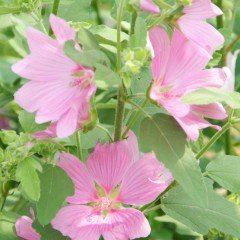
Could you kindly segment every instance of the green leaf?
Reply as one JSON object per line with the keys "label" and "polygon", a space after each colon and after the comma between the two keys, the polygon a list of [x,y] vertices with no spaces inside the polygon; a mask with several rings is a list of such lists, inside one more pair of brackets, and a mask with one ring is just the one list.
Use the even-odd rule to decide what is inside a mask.
{"label": "green leaf", "polygon": [[38,201],[40,197],[40,183],[38,175],[36,171],[36,164],[37,164],[35,159],[31,158],[28,158],[18,164],[16,175],[18,180],[21,182],[21,185],[20,185],[24,192],[30,199],[34,201]]}
{"label": "green leaf", "polygon": [[131,36],[129,44],[131,48],[142,47],[143,49],[146,45],[147,41],[147,27],[144,19],[140,17],[138,17],[136,21],[134,32],[135,33]]}
{"label": "green leaf", "polygon": [[166,215],[159,217],[157,217],[154,219],[160,222],[174,223],[176,226],[176,232],[182,235],[196,236],[200,236],[201,235],[193,231],[188,227],[180,222]]}
{"label": "green leaf", "polygon": [[33,227],[41,236],[41,240],[68,240],[69,238],[65,236],[64,236],[58,231],[52,228],[51,224],[45,225],[47,226],[42,226],[38,221],[34,221],[33,226]]}
{"label": "green leaf", "polygon": [[[112,45],[116,46],[117,40],[117,30],[115,29],[110,28],[104,25],[96,25],[98,26],[93,26],[90,30],[97,38],[99,42],[106,44]],[[121,32],[121,37],[120,41],[128,41],[129,37],[127,33]]]}
{"label": "green leaf", "polygon": [[36,205],[37,209],[37,216],[40,224],[47,225],[54,217],[65,201],[66,197],[70,196],[74,194],[74,189],[73,184],[71,180],[65,172],[59,167],[50,165],[46,165],[44,168],[43,173],[39,175],[40,179],[41,193],[40,199]]}
{"label": "green leaf", "polygon": [[110,62],[107,56],[101,51],[96,49],[88,50],[81,52],[75,49],[75,44],[73,41],[69,41],[65,43],[64,50],[67,56],[73,60],[74,61],[84,66],[93,67],[97,64],[111,65],[110,64]]}
{"label": "green leaf", "polygon": [[240,237],[240,208],[235,204],[216,194],[213,190],[212,186],[212,182],[208,179],[205,180],[207,187],[208,201],[205,203],[202,202],[200,198],[195,198],[194,200],[188,196],[180,186],[178,186],[169,191],[167,197],[163,199],[162,204],[162,208],[165,213],[171,217],[179,221],[198,233],[205,234],[211,229],[213,228],[217,229],[222,232],[238,237]]}
{"label": "green leaf", "polygon": [[214,88],[202,88],[194,92],[187,94],[183,99],[184,102],[190,104],[205,105],[216,102],[221,102],[225,103],[234,109],[239,109],[240,107],[240,100],[239,102],[240,97],[240,93],[236,92],[226,92],[225,90]]}
{"label": "green leaf", "polygon": [[167,115],[163,114],[156,114],[151,118],[146,118],[142,121],[140,129],[140,145],[142,151],[147,152],[154,151],[158,159],[162,161],[167,168],[171,171],[174,177],[189,195],[193,198],[200,198],[203,202],[207,201],[206,196],[206,191],[201,172],[193,153],[187,146],[186,137],[184,133],[181,128],[173,118]]}
{"label": "green leaf", "polygon": [[[61,5],[60,3],[58,14],[61,18],[65,19],[68,21],[72,21],[76,22],[83,21],[91,21],[95,19],[95,13],[91,8],[91,1],[89,0],[81,0],[80,4],[79,5],[79,0],[65,0],[67,1],[61,1]],[[52,0],[51,3],[52,5]],[[63,5],[62,2],[64,3]]]}
{"label": "green leaf", "polygon": [[14,226],[16,221],[19,217],[20,216],[15,213],[11,212],[0,212],[0,239],[3,240],[16,240],[20,239],[15,235],[14,229]]}
{"label": "green leaf", "polygon": [[19,117],[19,121],[24,131],[28,133],[33,133],[47,129],[48,123],[42,124],[37,124],[35,121],[35,114],[33,113],[29,113],[23,110],[23,111],[20,112]]}
{"label": "green leaf", "polygon": [[229,190],[236,193],[240,192],[240,157],[234,156],[229,156],[225,155],[227,156],[221,156],[216,159],[208,164],[206,170],[206,174],[219,184],[228,190]]}
{"label": "green leaf", "polygon": [[87,50],[100,49],[100,47],[97,41],[97,40],[93,34],[89,31],[87,29],[81,28],[78,32],[78,39],[81,44],[82,45],[84,50]]}
{"label": "green leaf", "polygon": [[104,89],[108,88],[109,87],[117,86],[121,83],[121,79],[118,74],[109,68],[101,64],[95,64],[96,69],[94,77],[94,80],[98,87]]}

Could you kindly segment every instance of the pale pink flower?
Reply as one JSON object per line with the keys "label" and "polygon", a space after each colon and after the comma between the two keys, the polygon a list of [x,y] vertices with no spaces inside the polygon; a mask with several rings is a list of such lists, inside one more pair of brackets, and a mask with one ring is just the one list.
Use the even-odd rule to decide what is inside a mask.
{"label": "pale pink flower", "polygon": [[[75,40],[75,31],[68,25],[66,21],[51,14],[50,23],[57,40],[51,38],[39,31],[29,27],[26,32],[30,53],[23,60],[13,65],[12,70],[19,75],[29,80],[15,95],[15,99],[18,104],[28,112],[36,112],[36,123],[53,122],[56,126],[56,135],[61,138],[66,137],[70,135],[83,126],[85,122],[89,120],[90,114],[90,99],[95,93],[96,87],[93,81],[94,74],[92,70],[76,63],[65,55],[63,48],[66,41],[71,40]],[[80,47],[76,44],[76,48],[80,51]]]}
{"label": "pale pink flower", "polygon": [[213,18],[219,15],[221,15],[224,13],[220,9],[209,0],[192,0],[191,5],[185,7],[183,11],[184,15],[180,17],[177,21],[179,27],[186,37],[197,44],[203,48],[211,55],[214,51],[214,50],[220,46],[224,43],[224,38],[221,33],[216,30],[212,25],[205,21],[209,18]]}
{"label": "pale pink flower", "polygon": [[34,210],[30,210],[32,217],[33,218],[31,218],[27,216],[23,216],[18,219],[15,225],[17,236],[24,240],[40,240],[41,238],[40,234],[35,231],[37,230],[33,229],[32,225],[35,218],[33,211]]}
{"label": "pale pink flower", "polygon": [[143,9],[143,11],[157,14],[160,13],[160,10],[158,6],[151,0],[140,0],[140,6],[142,11]]}
{"label": "pale pink flower", "polygon": [[114,240],[112,239],[125,240],[146,237],[150,234],[150,225],[144,214],[135,208],[125,206],[127,205],[135,205],[139,206],[147,204],[155,200],[169,185],[173,180],[171,173],[165,168],[163,164],[156,159],[155,155],[151,153],[145,154],[140,158],[136,137],[130,132],[130,138],[119,142],[103,145],[99,143],[96,146],[94,151],[88,158],[86,165],[72,155],[65,153],[61,155],[59,163],[60,167],[64,169],[71,178],[75,185],[75,195],[66,199],[70,204],[59,211],[56,217],[52,222],[53,227],[61,232],[64,236],[68,236],[73,240],[83,239],[86,240],[98,240],[101,235],[107,240]]}
{"label": "pale pink flower", "polygon": [[183,102],[182,99],[187,93],[195,91],[200,88],[205,87],[222,87],[227,77],[225,71],[219,68],[213,69],[204,69],[209,60],[210,56],[201,51],[202,49],[192,42],[187,39],[179,30],[175,29],[173,35],[171,43],[167,33],[162,27],[155,27],[150,32],[150,39],[154,49],[155,55],[152,62],[153,81],[150,93],[150,98],[157,102],[158,105],[162,106],[173,116],[183,129],[191,140],[197,140],[199,135],[199,130],[213,125],[206,121],[204,117],[221,120],[227,117],[226,111],[220,103],[214,103],[207,105],[190,105]]}

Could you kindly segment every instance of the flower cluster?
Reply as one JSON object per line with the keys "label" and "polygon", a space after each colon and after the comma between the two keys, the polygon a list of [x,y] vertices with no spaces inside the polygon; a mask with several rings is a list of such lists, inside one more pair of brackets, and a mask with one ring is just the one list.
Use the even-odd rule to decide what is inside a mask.
{"label": "flower cluster", "polygon": [[[173,177],[169,170],[156,157],[154,153],[141,154],[138,148],[138,141],[133,132],[129,131],[126,139],[105,144],[97,143],[93,151],[88,157],[85,165],[78,158],[68,153],[62,153],[58,162],[59,166],[68,174],[75,186],[75,194],[66,199],[67,205],[62,208],[51,222],[53,228],[73,240],[85,239],[96,240],[103,236],[105,240],[121,240],[134,239],[148,236],[151,230],[148,220],[141,211],[141,207],[158,199],[159,195],[165,191],[173,181]],[[178,123],[187,135],[188,139],[197,141],[200,130],[208,127],[221,128],[208,122],[205,117],[223,121],[228,115],[221,103],[217,102],[206,105],[192,105],[184,102],[184,97],[188,94],[204,87],[223,88],[228,80],[228,75],[224,68],[207,69],[206,67],[213,54],[224,42],[223,36],[211,25],[205,20],[222,14],[221,10],[209,0],[193,0],[190,5],[185,6],[181,14],[174,19],[171,38],[164,26],[156,25],[149,30],[148,34],[153,52],[153,56],[151,60],[152,80],[146,90],[149,99],[156,105],[165,109]],[[78,43],[75,30],[69,26],[66,21],[52,14],[49,19],[55,39],[32,28],[27,28],[27,37],[30,53],[21,61],[13,65],[12,70],[17,74],[29,81],[20,88],[15,95],[15,100],[25,111],[37,113],[35,119],[38,124],[50,122],[49,127],[43,131],[32,134],[36,138],[41,139],[54,137],[63,138],[70,136],[88,123],[91,117],[91,103],[97,89],[94,79],[95,69],[79,64],[65,54],[64,47],[67,41],[75,41],[75,52],[80,53],[84,51]],[[19,219],[16,224],[16,231],[18,236],[26,240],[40,240],[40,235],[33,229],[34,213],[31,218],[24,216]],[[127,53],[125,68],[137,74],[147,59],[144,48],[143,56],[136,65],[132,64],[133,52]],[[140,0],[141,10],[162,16],[160,7],[151,0]]]}

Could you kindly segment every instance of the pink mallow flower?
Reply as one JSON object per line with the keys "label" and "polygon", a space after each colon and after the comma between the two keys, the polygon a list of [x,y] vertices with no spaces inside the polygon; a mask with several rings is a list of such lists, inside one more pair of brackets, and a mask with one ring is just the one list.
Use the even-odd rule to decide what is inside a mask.
{"label": "pink mallow flower", "polygon": [[123,140],[119,142],[103,145],[99,143],[96,146],[93,153],[88,158],[86,165],[72,155],[65,153],[61,155],[59,163],[60,167],[64,169],[71,178],[75,185],[75,195],[66,199],[70,204],[59,211],[52,223],[53,228],[57,229],[65,236],[67,236],[74,240],[82,239],[87,240],[98,240],[101,235],[107,240],[112,240],[116,239],[121,240],[134,239],[143,237],[147,237],[150,233],[150,226],[148,221],[142,212],[132,207],[126,205],[134,205],[139,206],[147,204],[155,200],[169,185],[173,180],[171,173],[165,168],[163,164],[156,159],[155,155],[151,153],[145,154],[140,158],[136,137],[130,132],[130,136],[128,140]]}
{"label": "pink mallow flower", "polygon": [[193,140],[197,140],[199,136],[199,130],[211,126],[220,129],[216,126],[212,125],[203,118],[206,117],[221,120],[227,117],[226,111],[220,103],[214,103],[206,105],[190,105],[183,102],[182,99],[187,93],[195,91],[200,88],[205,87],[214,87],[218,88],[222,87],[227,78],[227,76],[224,70],[219,68],[211,69],[204,69],[209,60],[210,56],[201,51],[202,49],[191,41],[188,40],[179,30],[175,29],[173,35],[171,43],[167,33],[162,27],[154,27],[150,32],[150,40],[153,46],[155,56],[152,62],[153,82],[150,91],[150,98],[156,102],[159,106],[163,106],[177,121],[186,133],[189,139]]}
{"label": "pink mallow flower", "polygon": [[33,229],[32,225],[35,218],[33,210],[31,209],[30,211],[32,216],[31,218],[27,216],[23,216],[18,219],[15,225],[16,232],[17,236],[24,240],[40,240],[41,238],[40,234],[35,231],[37,230]]}
{"label": "pink mallow flower", "polygon": [[143,11],[157,14],[160,13],[160,10],[158,6],[151,0],[140,0],[140,6],[142,11],[143,9]]}
{"label": "pink mallow flower", "polygon": [[220,9],[209,0],[192,0],[191,5],[185,6],[183,11],[184,15],[180,17],[177,21],[179,27],[186,37],[197,44],[203,48],[211,55],[214,51],[214,50],[220,46],[224,43],[224,38],[221,33],[216,30],[212,25],[205,21],[209,18],[213,18],[219,15],[221,15],[224,13]]}
{"label": "pink mallow flower", "polygon": [[[75,40],[76,34],[74,30],[70,27],[66,21],[52,14],[50,17],[50,24],[57,39],[53,39],[39,31],[29,27],[26,32],[30,53],[21,61],[13,65],[12,70],[19,75],[29,80],[15,95],[15,101],[28,112],[36,112],[36,123],[41,123],[50,122],[56,125],[56,135],[60,138],[67,137],[83,126],[85,122],[89,120],[90,114],[90,99],[95,93],[96,87],[93,81],[94,71],[75,62],[66,56],[64,52],[64,45],[67,40]],[[76,48],[81,52],[80,47],[76,44]]]}

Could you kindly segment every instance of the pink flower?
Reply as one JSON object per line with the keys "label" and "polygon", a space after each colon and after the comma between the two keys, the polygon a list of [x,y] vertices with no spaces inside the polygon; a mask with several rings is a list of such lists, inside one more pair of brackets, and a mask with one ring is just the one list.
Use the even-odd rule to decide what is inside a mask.
{"label": "pink flower", "polygon": [[[57,40],[51,38],[39,31],[32,28],[27,28],[27,37],[30,53],[21,61],[12,66],[12,70],[16,73],[30,81],[23,86],[15,95],[15,99],[18,104],[28,112],[36,112],[36,123],[53,122],[56,126],[56,135],[61,138],[66,137],[74,133],[77,129],[81,128],[90,116],[90,99],[95,94],[96,88],[93,82],[93,78],[94,74],[92,70],[76,63],[65,55],[63,48],[66,41],[71,40],[75,40],[75,32],[65,21],[51,14],[50,23]],[[81,49],[77,44],[76,49]]]}
{"label": "pink flower", "polygon": [[220,103],[214,103],[202,106],[190,105],[183,102],[182,99],[187,93],[191,92],[203,87],[222,87],[227,77],[223,69],[210,69],[204,70],[204,68],[208,62],[210,57],[208,54],[204,54],[205,52],[194,43],[186,39],[186,37],[179,31],[175,29],[173,35],[171,43],[167,33],[162,27],[155,27],[150,32],[150,39],[154,49],[155,56],[152,61],[153,83],[150,92],[150,98],[157,102],[157,104],[164,107],[176,120],[184,130],[189,138],[193,140],[197,140],[199,135],[199,130],[213,125],[206,121],[203,117],[217,119],[221,120],[227,117],[226,111]]}
{"label": "pink flower", "polygon": [[156,14],[160,13],[160,10],[158,6],[151,0],[140,0],[140,6],[142,10],[148,12],[152,13],[156,13]]}
{"label": "pink flower", "polygon": [[32,224],[34,220],[35,219],[34,214],[32,210],[30,210],[32,217],[32,218],[25,216],[20,217],[17,221],[15,225],[17,236],[24,240],[40,240],[41,238],[41,236],[33,229]]}
{"label": "pink flower", "polygon": [[180,17],[177,21],[179,27],[186,37],[194,42],[203,48],[211,55],[217,47],[221,46],[224,42],[224,38],[213,26],[205,21],[209,18],[213,18],[224,13],[215,5],[211,3],[211,0],[192,0],[191,6],[186,6],[183,11],[184,15]]}
{"label": "pink flower", "polygon": [[53,138],[57,137],[56,131],[57,123],[55,122],[53,123],[46,129],[42,131],[36,132],[33,134],[32,133],[32,137],[33,137],[40,140],[49,138]]}
{"label": "pink flower", "polygon": [[150,227],[148,222],[144,215],[137,208],[125,207],[127,205],[145,205],[155,200],[169,185],[173,179],[171,173],[166,169],[162,163],[157,160],[154,154],[145,154],[140,159],[136,137],[130,132],[130,138],[119,142],[103,145],[99,143],[96,146],[94,151],[89,157],[85,166],[79,159],[72,155],[65,153],[61,155],[59,163],[60,167],[66,171],[73,181],[75,185],[75,195],[66,199],[70,204],[59,211],[56,217],[52,222],[52,227],[62,232],[63,236],[68,236],[73,240],[81,239],[90,240],[98,240],[101,235],[107,240],[119,239],[120,240],[134,239],[142,237],[147,237],[150,233]]}

